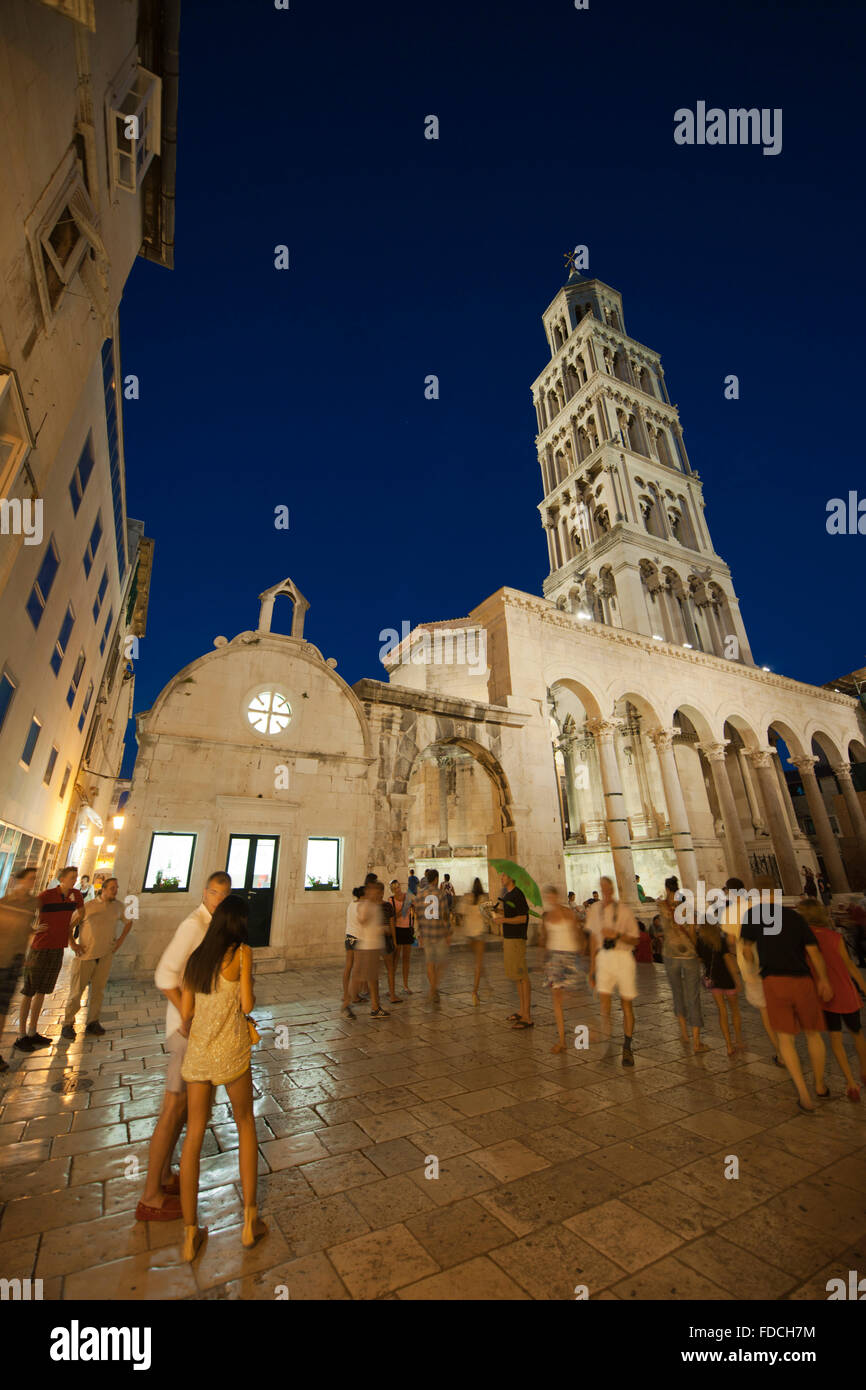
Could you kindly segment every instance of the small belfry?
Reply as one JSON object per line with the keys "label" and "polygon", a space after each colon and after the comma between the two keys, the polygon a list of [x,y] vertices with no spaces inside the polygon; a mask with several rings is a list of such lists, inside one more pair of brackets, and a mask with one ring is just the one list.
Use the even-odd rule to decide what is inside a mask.
{"label": "small belfry", "polygon": [[550,571],[543,593],[576,616],[749,664],[752,658],[729,568],[714,549],[705,518],[701,479],[689,463],[677,408],[670,400],[659,355],[626,334],[621,294],[597,278],[585,278],[574,270],[542,316],[552,359],[532,386],[539,431],[536,441],[545,497],[539,507],[548,542]]}
{"label": "small belfry", "polygon": [[260,616],[257,630],[261,633],[270,633],[273,619],[273,611],[275,600],[281,596],[288,597],[293,605],[291,629],[290,635],[295,638],[302,638],[306,613],[311,605],[291,579],[287,577],[280,583],[265,591],[259,596],[260,606]]}

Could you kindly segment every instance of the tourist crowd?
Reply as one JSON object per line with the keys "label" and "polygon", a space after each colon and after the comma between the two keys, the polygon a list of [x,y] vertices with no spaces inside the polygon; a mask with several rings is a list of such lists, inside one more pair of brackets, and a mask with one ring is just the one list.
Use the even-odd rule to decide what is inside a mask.
{"label": "tourist crowd", "polygon": [[[749,898],[740,879],[728,878],[715,912],[698,911],[672,876],[656,900],[635,880],[641,921],[605,877],[583,904],[551,887],[544,888],[540,913],[531,907],[519,883],[506,873],[495,899],[476,877],[469,891],[459,896],[449,875],[432,868],[385,885],[374,872],[354,891],[347,909],[341,1012],[353,1021],[357,1005],[368,1001],[372,1020],[389,1019],[378,989],[383,960],[391,1008],[410,996],[413,956],[423,956],[429,1005],[438,1010],[449,953],[456,938],[468,942],[473,954],[472,1004],[480,1003],[487,943],[501,935],[504,975],[517,989],[517,1007],[506,1020],[516,1032],[534,1028],[527,948],[533,916],[557,1032],[552,1053],[566,1052],[564,997],[596,994],[600,1035],[610,1039],[612,996],[619,995],[623,1023],[622,1066],[634,1067],[635,1002],[640,968],[663,965],[682,1044],[696,1054],[705,1053],[703,1001],[711,994],[729,1058],[744,1048],[739,993],[759,1014],[777,1066],[788,1070],[803,1114],[815,1114],[815,1098],[827,1099],[825,1033],[843,1076],[849,1101],[860,1101],[859,1084],[845,1047],[843,1030],[851,1035],[860,1082],[866,1082],[866,1051],[860,1011],[866,988],[861,970],[866,946],[866,905],[851,904],[844,927],[830,915],[828,885],[806,870],[803,896],[796,909],[782,904],[768,880]],[[250,1051],[259,1038],[251,1013],[255,1003],[246,899],[232,892],[230,875],[219,870],[208,877],[201,904],[179,925],[156,967],[154,982],[166,999],[165,1042],[167,1061],[163,1103],[151,1138],[146,1182],[135,1215],[138,1222],[184,1220],[183,1259],[194,1260],[205,1236],[197,1217],[200,1157],[217,1085],[225,1085],[239,1135],[239,1168],[244,1207],[242,1243],[250,1247],[268,1233],[257,1207],[257,1144]],[[19,869],[0,905],[0,1018],[5,1018],[21,979],[20,1031],[12,1050],[25,1054],[54,1045],[37,1027],[45,999],[55,991],[66,947],[74,952],[61,1036],[72,1041],[83,993],[89,991],[85,1033],[98,1038],[106,1032],[98,1018],[113,958],[130,930],[113,876],[91,886],[69,866],[45,892],[35,893],[36,869]],[[795,1041],[803,1033],[813,1089],[807,1084]],[[173,1155],[185,1127],[179,1172],[172,1169]],[[767,914],[765,904],[778,898],[778,908]]]}

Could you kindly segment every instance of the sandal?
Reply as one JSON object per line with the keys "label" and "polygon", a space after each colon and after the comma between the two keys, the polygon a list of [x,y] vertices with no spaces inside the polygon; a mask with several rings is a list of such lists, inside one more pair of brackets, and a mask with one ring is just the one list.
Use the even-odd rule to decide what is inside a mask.
{"label": "sandal", "polygon": [[798,1096],[798,1107],[801,1112],[805,1114],[814,1116],[816,1113],[816,1108],[814,1107],[804,1105]]}
{"label": "sandal", "polygon": [[559,1054],[564,1052],[566,1049],[565,1043],[557,1042],[551,1049],[551,1053],[555,1054]]}
{"label": "sandal", "polygon": [[522,1015],[518,1013],[513,1013],[508,1015],[506,1021],[514,1022],[522,1018]]}
{"label": "sandal", "polygon": [[519,1016],[517,1021],[512,1024],[512,1030],[522,1030],[532,1028],[535,1026],[533,1021],[528,1021]]}

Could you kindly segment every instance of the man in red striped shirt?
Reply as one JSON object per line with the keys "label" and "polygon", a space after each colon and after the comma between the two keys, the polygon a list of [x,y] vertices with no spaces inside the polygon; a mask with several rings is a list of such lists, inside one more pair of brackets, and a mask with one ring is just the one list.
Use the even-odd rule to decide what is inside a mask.
{"label": "man in red striped shirt", "polygon": [[78,874],[77,868],[67,867],[59,872],[57,887],[38,894],[40,906],[39,924],[31,942],[24,964],[23,995],[19,1021],[19,1036],[13,1048],[25,1054],[53,1044],[50,1039],[37,1032],[36,1027],[45,997],[53,993],[62,964],[64,951],[67,945],[79,956],[83,949],[74,939],[73,928],[83,914],[84,898],[74,887]]}

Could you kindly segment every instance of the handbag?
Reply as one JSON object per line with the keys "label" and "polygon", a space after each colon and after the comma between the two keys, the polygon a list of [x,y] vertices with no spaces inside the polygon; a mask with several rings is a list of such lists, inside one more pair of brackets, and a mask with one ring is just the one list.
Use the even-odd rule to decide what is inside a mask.
{"label": "handbag", "polygon": [[[251,1046],[257,1045],[261,1039],[254,1020],[250,1015],[245,1015],[249,1034],[249,1038]],[[241,946],[241,953],[245,948]],[[242,961],[243,963],[243,954]]]}

